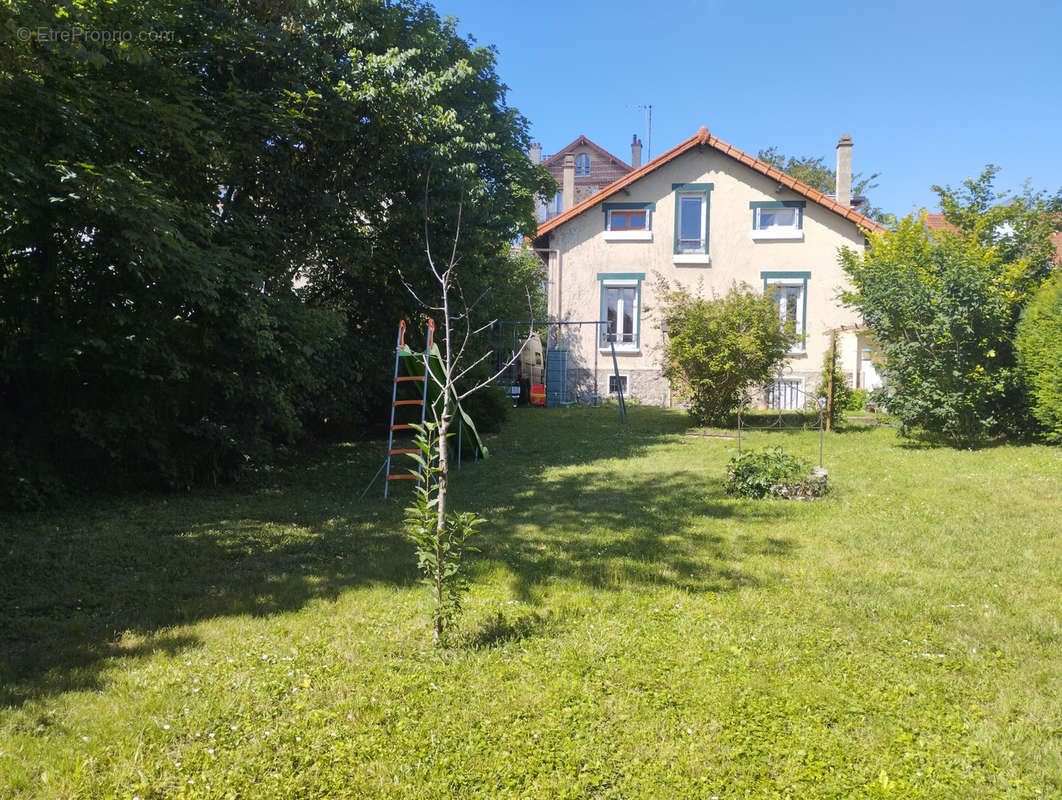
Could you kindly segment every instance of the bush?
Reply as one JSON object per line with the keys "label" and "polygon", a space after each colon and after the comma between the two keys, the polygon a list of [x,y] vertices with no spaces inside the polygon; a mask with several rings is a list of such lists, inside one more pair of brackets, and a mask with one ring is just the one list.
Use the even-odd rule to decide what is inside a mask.
{"label": "bush", "polygon": [[748,452],[732,458],[728,464],[724,487],[727,494],[741,497],[762,498],[770,496],[788,499],[808,499],[825,494],[828,488],[826,473],[820,470],[813,470],[808,462],[785,453],[781,448],[766,448],[760,453]]}
{"label": "bush", "polygon": [[1016,342],[1019,363],[1024,381],[1030,395],[1032,415],[1043,427],[1047,440],[1062,443],[1062,273],[1058,273],[1040,288],[1025,310],[1018,327]]}
{"label": "bush", "polygon": [[868,390],[864,389],[851,389],[845,409],[850,412],[861,413],[866,411],[868,400]]}
{"label": "bush", "polygon": [[690,294],[685,288],[673,286],[664,280],[659,280],[658,291],[663,300],[661,327],[668,326],[663,363],[663,373],[678,385],[689,400],[689,413],[696,425],[724,424],[728,413],[737,406],[740,391],[751,383],[765,383],[770,380],[777,364],[782,360],[798,337],[780,320],[775,299],[770,295],[760,294],[747,285],[734,285],[725,296],[706,299]]}

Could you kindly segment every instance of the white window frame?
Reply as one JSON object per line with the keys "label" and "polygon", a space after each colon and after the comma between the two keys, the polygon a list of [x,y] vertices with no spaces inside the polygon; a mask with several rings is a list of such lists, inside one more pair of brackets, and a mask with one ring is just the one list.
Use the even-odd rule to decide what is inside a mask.
{"label": "white window frame", "polygon": [[[677,265],[710,265],[710,229],[709,222],[710,194],[714,187],[713,183],[691,183],[689,184],[672,184],[672,189],[675,193],[675,205],[673,263]],[[699,230],[700,234],[699,244],[695,247],[683,245],[680,238],[682,229],[683,201],[693,197],[700,201],[701,215]]]}
{"label": "white window frame", "polygon": [[[629,375],[620,373],[619,378],[619,382],[624,398],[629,397]],[[617,394],[614,388],[613,382],[616,378],[615,373],[610,373],[607,377],[607,387],[609,396]]]}
{"label": "white window frame", "polygon": [[[638,352],[640,348],[640,314],[641,292],[640,287],[641,281],[637,279],[620,279],[611,278],[601,280],[600,286],[601,298],[601,320],[608,320],[608,310],[605,304],[605,294],[608,289],[634,288],[634,312],[632,316],[632,332],[633,341],[627,342],[615,341],[615,352]],[[599,349],[603,352],[611,352],[611,344],[608,339],[609,332],[606,326],[602,326],[599,336]],[[621,298],[615,312],[617,321],[622,319],[624,308]],[[617,331],[617,337],[623,334]]]}
{"label": "white window frame", "polygon": [[[652,227],[653,221],[653,208],[652,204],[646,204],[644,208],[608,208],[606,203],[605,213],[606,219],[604,237],[606,241],[653,241]],[[630,229],[612,230],[612,217],[614,213],[628,214],[633,212],[640,212],[646,215],[646,227],[642,229]]]}
{"label": "white window frame", "polygon": [[[793,354],[806,354],[807,322],[806,318],[807,294],[807,277],[793,277],[771,277],[765,278],[765,290],[775,295],[775,301],[780,319],[784,322],[788,322],[788,304],[783,302],[783,298],[791,295],[795,289],[795,331],[800,338],[792,347],[789,352]],[[776,288],[786,290],[785,292],[775,292]]]}
{"label": "white window frame", "polygon": [[[589,155],[585,153],[581,153],[575,157],[575,177],[589,177],[591,174],[591,161]],[[585,168],[581,166],[585,164]]]}
{"label": "white window frame", "polygon": [[[804,237],[803,225],[804,205],[800,202],[788,202],[783,205],[772,204],[772,205],[753,203],[753,228],[751,235],[753,240],[780,240],[803,241]],[[791,225],[780,225],[764,226],[762,220],[762,212],[776,213],[781,210],[793,210],[793,221]]]}
{"label": "white window frame", "polygon": [[676,246],[678,250],[677,255],[705,254],[707,247],[706,227],[707,213],[707,203],[703,192],[680,192],[678,198],[678,210],[679,216],[678,229],[681,233],[683,218],[683,204],[685,200],[696,199],[700,205],[700,220],[699,229],[700,235],[697,246],[690,249],[685,249],[681,239],[677,240]]}
{"label": "white window frame", "polygon": [[[785,378],[773,382],[766,387],[765,396],[765,402],[769,409],[787,411],[802,409],[805,405],[804,379]],[[784,401],[793,399],[796,404],[790,404]]]}

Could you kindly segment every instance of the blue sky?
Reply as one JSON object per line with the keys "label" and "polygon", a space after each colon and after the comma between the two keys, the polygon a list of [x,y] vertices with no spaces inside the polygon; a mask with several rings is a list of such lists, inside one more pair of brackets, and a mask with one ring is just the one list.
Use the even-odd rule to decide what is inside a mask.
{"label": "blue sky", "polygon": [[996,186],[1013,190],[1029,179],[1033,188],[1057,192],[1062,180],[1062,2],[861,2],[699,0],[644,2],[587,0],[516,3],[505,0],[434,0],[439,14],[457,16],[461,33],[498,49],[498,74],[509,87],[508,100],[530,121],[532,136],[551,154],[582,134],[627,161],[634,132],[648,145],[645,112],[629,106],[653,104],[652,149],[655,156],[707,125],[715,136],[753,155],[771,145],[790,155],[822,157],[833,167],[837,138],[844,132],[854,136],[854,171],[882,173],[870,200],[878,207],[901,216],[920,207],[937,208],[932,184],[958,185],[990,162],[1001,167]]}

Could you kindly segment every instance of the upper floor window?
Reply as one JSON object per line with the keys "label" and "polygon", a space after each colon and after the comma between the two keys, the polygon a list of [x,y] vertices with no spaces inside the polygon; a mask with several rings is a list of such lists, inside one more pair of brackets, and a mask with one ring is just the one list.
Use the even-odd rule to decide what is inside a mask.
{"label": "upper floor window", "polygon": [[586,154],[578,154],[575,159],[575,175],[578,177],[583,177],[590,176],[590,157]]}
{"label": "upper floor window", "polygon": [[645,210],[636,210],[632,211],[611,211],[609,214],[609,230],[617,231],[624,230],[644,230],[648,229],[648,212]]}
{"label": "upper floor window", "polygon": [[602,205],[605,216],[605,241],[652,241],[652,219],[655,208],[655,203],[622,202],[624,203],[606,203]]}
{"label": "upper floor window", "polygon": [[676,193],[674,259],[675,264],[709,264],[709,196],[714,184],[673,184]]}
{"label": "upper floor window", "polygon": [[803,231],[803,218],[805,201],[763,201],[765,202],[750,202],[750,208],[753,212],[753,225],[752,238],[757,239],[789,239],[802,240],[804,236]]}

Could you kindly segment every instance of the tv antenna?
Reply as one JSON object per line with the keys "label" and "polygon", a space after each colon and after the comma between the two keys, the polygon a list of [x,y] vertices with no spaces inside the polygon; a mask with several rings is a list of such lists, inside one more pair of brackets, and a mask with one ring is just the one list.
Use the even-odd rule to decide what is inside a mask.
{"label": "tv antenna", "polygon": [[652,110],[653,106],[650,104],[631,104],[628,108],[645,111],[647,116],[647,155],[646,162],[652,159],[651,139],[652,131]]}

